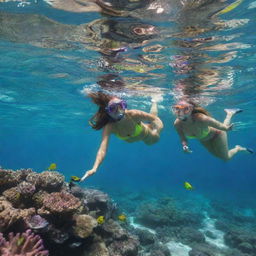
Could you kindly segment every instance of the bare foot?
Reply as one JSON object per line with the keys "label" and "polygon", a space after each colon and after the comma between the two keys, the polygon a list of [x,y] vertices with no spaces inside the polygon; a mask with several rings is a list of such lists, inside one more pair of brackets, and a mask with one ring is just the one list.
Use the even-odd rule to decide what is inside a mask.
{"label": "bare foot", "polygon": [[163,97],[162,94],[155,94],[151,96],[151,102],[154,103],[162,102],[163,101]]}
{"label": "bare foot", "polygon": [[250,148],[243,147],[239,145],[237,145],[234,147],[238,149],[238,151],[242,151],[247,152],[253,154],[254,152],[254,150]]}

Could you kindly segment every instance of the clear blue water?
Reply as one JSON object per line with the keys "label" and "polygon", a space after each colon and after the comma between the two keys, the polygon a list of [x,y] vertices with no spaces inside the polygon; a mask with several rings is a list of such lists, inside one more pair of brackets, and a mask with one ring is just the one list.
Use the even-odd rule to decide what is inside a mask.
{"label": "clear blue water", "polygon": [[[191,197],[198,196],[231,201],[246,208],[255,207],[256,156],[241,153],[229,162],[224,162],[212,156],[196,141],[189,142],[194,154],[188,155],[182,153],[178,137],[173,127],[174,117],[170,110],[170,105],[183,95],[188,95],[199,102],[211,112],[216,119],[223,120],[225,115],[224,108],[242,107],[244,112],[234,117],[235,129],[228,134],[230,147],[239,144],[256,149],[255,122],[256,93],[255,86],[255,61],[256,57],[255,42],[255,1],[244,1],[236,9],[211,19],[194,10],[185,14],[177,8],[167,8],[167,15],[149,15],[141,13],[141,19],[129,17],[114,17],[95,12],[89,13],[75,13],[55,9],[42,1],[32,2],[22,7],[18,6],[19,2],[0,3],[0,57],[0,165],[5,168],[17,169],[22,168],[32,168],[40,173],[52,163],[56,163],[59,171],[65,175],[68,180],[71,175],[81,175],[86,170],[91,168],[101,139],[101,132],[93,131],[88,124],[88,120],[96,112],[96,107],[80,91],[85,88],[98,91],[99,76],[109,73],[118,74],[131,88],[116,92],[122,95],[127,100],[129,107],[149,111],[150,107],[150,95],[160,91],[164,99],[159,105],[159,115],[165,125],[160,141],[156,145],[146,146],[142,142],[129,144],[112,136],[107,156],[97,173],[84,183],[84,187],[96,187],[120,197],[136,191],[148,193],[152,195],[169,194],[185,201]],[[158,35],[152,38],[128,37],[127,24],[141,23],[154,25]],[[110,67],[105,67],[110,58],[100,52],[112,45],[127,48],[119,54],[119,60]],[[105,33],[109,26],[100,24],[110,24],[111,20],[121,27],[117,37],[115,33]],[[161,52],[146,53],[145,46],[162,45]],[[186,191],[183,186],[183,181],[188,181],[196,188],[192,191]],[[212,13],[220,10],[218,6],[210,12]],[[185,59],[179,62],[180,55]],[[201,38],[210,38],[203,42]],[[153,58],[152,62],[144,58]],[[88,32],[89,23],[92,30]]]}

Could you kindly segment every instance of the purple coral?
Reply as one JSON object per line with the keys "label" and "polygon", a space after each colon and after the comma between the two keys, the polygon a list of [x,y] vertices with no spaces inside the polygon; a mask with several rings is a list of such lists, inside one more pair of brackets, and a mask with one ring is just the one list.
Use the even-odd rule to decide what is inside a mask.
{"label": "purple coral", "polygon": [[17,233],[15,236],[13,233],[9,233],[8,237],[8,241],[4,238],[2,233],[0,233],[0,255],[3,256],[48,256],[49,254],[47,250],[44,250],[43,242],[39,235],[37,235],[33,234],[31,230],[27,230],[26,232],[22,233]]}
{"label": "purple coral", "polygon": [[35,216],[31,216],[25,219],[25,222],[30,229],[37,230],[42,229],[47,227],[49,223],[48,223],[46,219],[45,219],[39,215],[33,215]]}

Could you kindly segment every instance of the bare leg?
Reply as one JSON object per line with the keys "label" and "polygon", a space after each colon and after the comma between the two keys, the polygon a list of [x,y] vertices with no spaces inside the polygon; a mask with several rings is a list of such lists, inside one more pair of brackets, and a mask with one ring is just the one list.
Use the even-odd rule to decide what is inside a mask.
{"label": "bare leg", "polygon": [[157,116],[158,116],[158,107],[157,103],[158,102],[152,101],[151,109],[150,110],[150,114]]}
{"label": "bare leg", "polygon": [[162,121],[158,117],[158,108],[157,101],[153,99],[152,100],[152,105],[150,110],[150,114],[151,114],[157,117],[152,123],[147,126],[152,130],[153,135],[154,134],[159,135],[162,129],[163,129],[163,125]]}
{"label": "bare leg", "polygon": [[215,137],[210,140],[206,141],[201,141],[201,145],[202,143],[207,149],[207,150],[215,156],[222,159],[226,161],[231,159],[234,155],[241,151],[248,151],[247,148],[237,145],[232,149],[228,150],[227,133],[223,131]]}
{"label": "bare leg", "polygon": [[151,97],[152,106],[151,107],[150,113],[156,116],[158,116],[158,107],[157,103],[163,101],[163,98],[162,93],[155,93],[157,94],[153,94]]}
{"label": "bare leg", "polygon": [[158,118],[158,106],[156,101],[154,100],[152,100],[152,105],[150,110],[150,114],[156,116],[155,120],[149,124],[145,125],[147,126],[147,132],[148,134],[143,141],[148,145],[154,144],[155,143],[159,140],[160,136],[160,133],[163,128],[163,124],[160,118]]}

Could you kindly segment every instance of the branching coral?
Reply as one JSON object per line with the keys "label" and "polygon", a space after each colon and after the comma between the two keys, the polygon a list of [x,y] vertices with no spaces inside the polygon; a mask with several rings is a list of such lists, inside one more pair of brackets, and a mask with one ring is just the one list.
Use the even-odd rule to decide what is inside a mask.
{"label": "branching coral", "polygon": [[26,232],[22,233],[17,233],[15,236],[13,233],[9,233],[7,241],[3,236],[1,232],[0,234],[0,255],[3,256],[47,256],[49,255],[48,251],[44,250],[43,242],[42,241],[39,235],[34,235],[31,230],[27,230]]}

